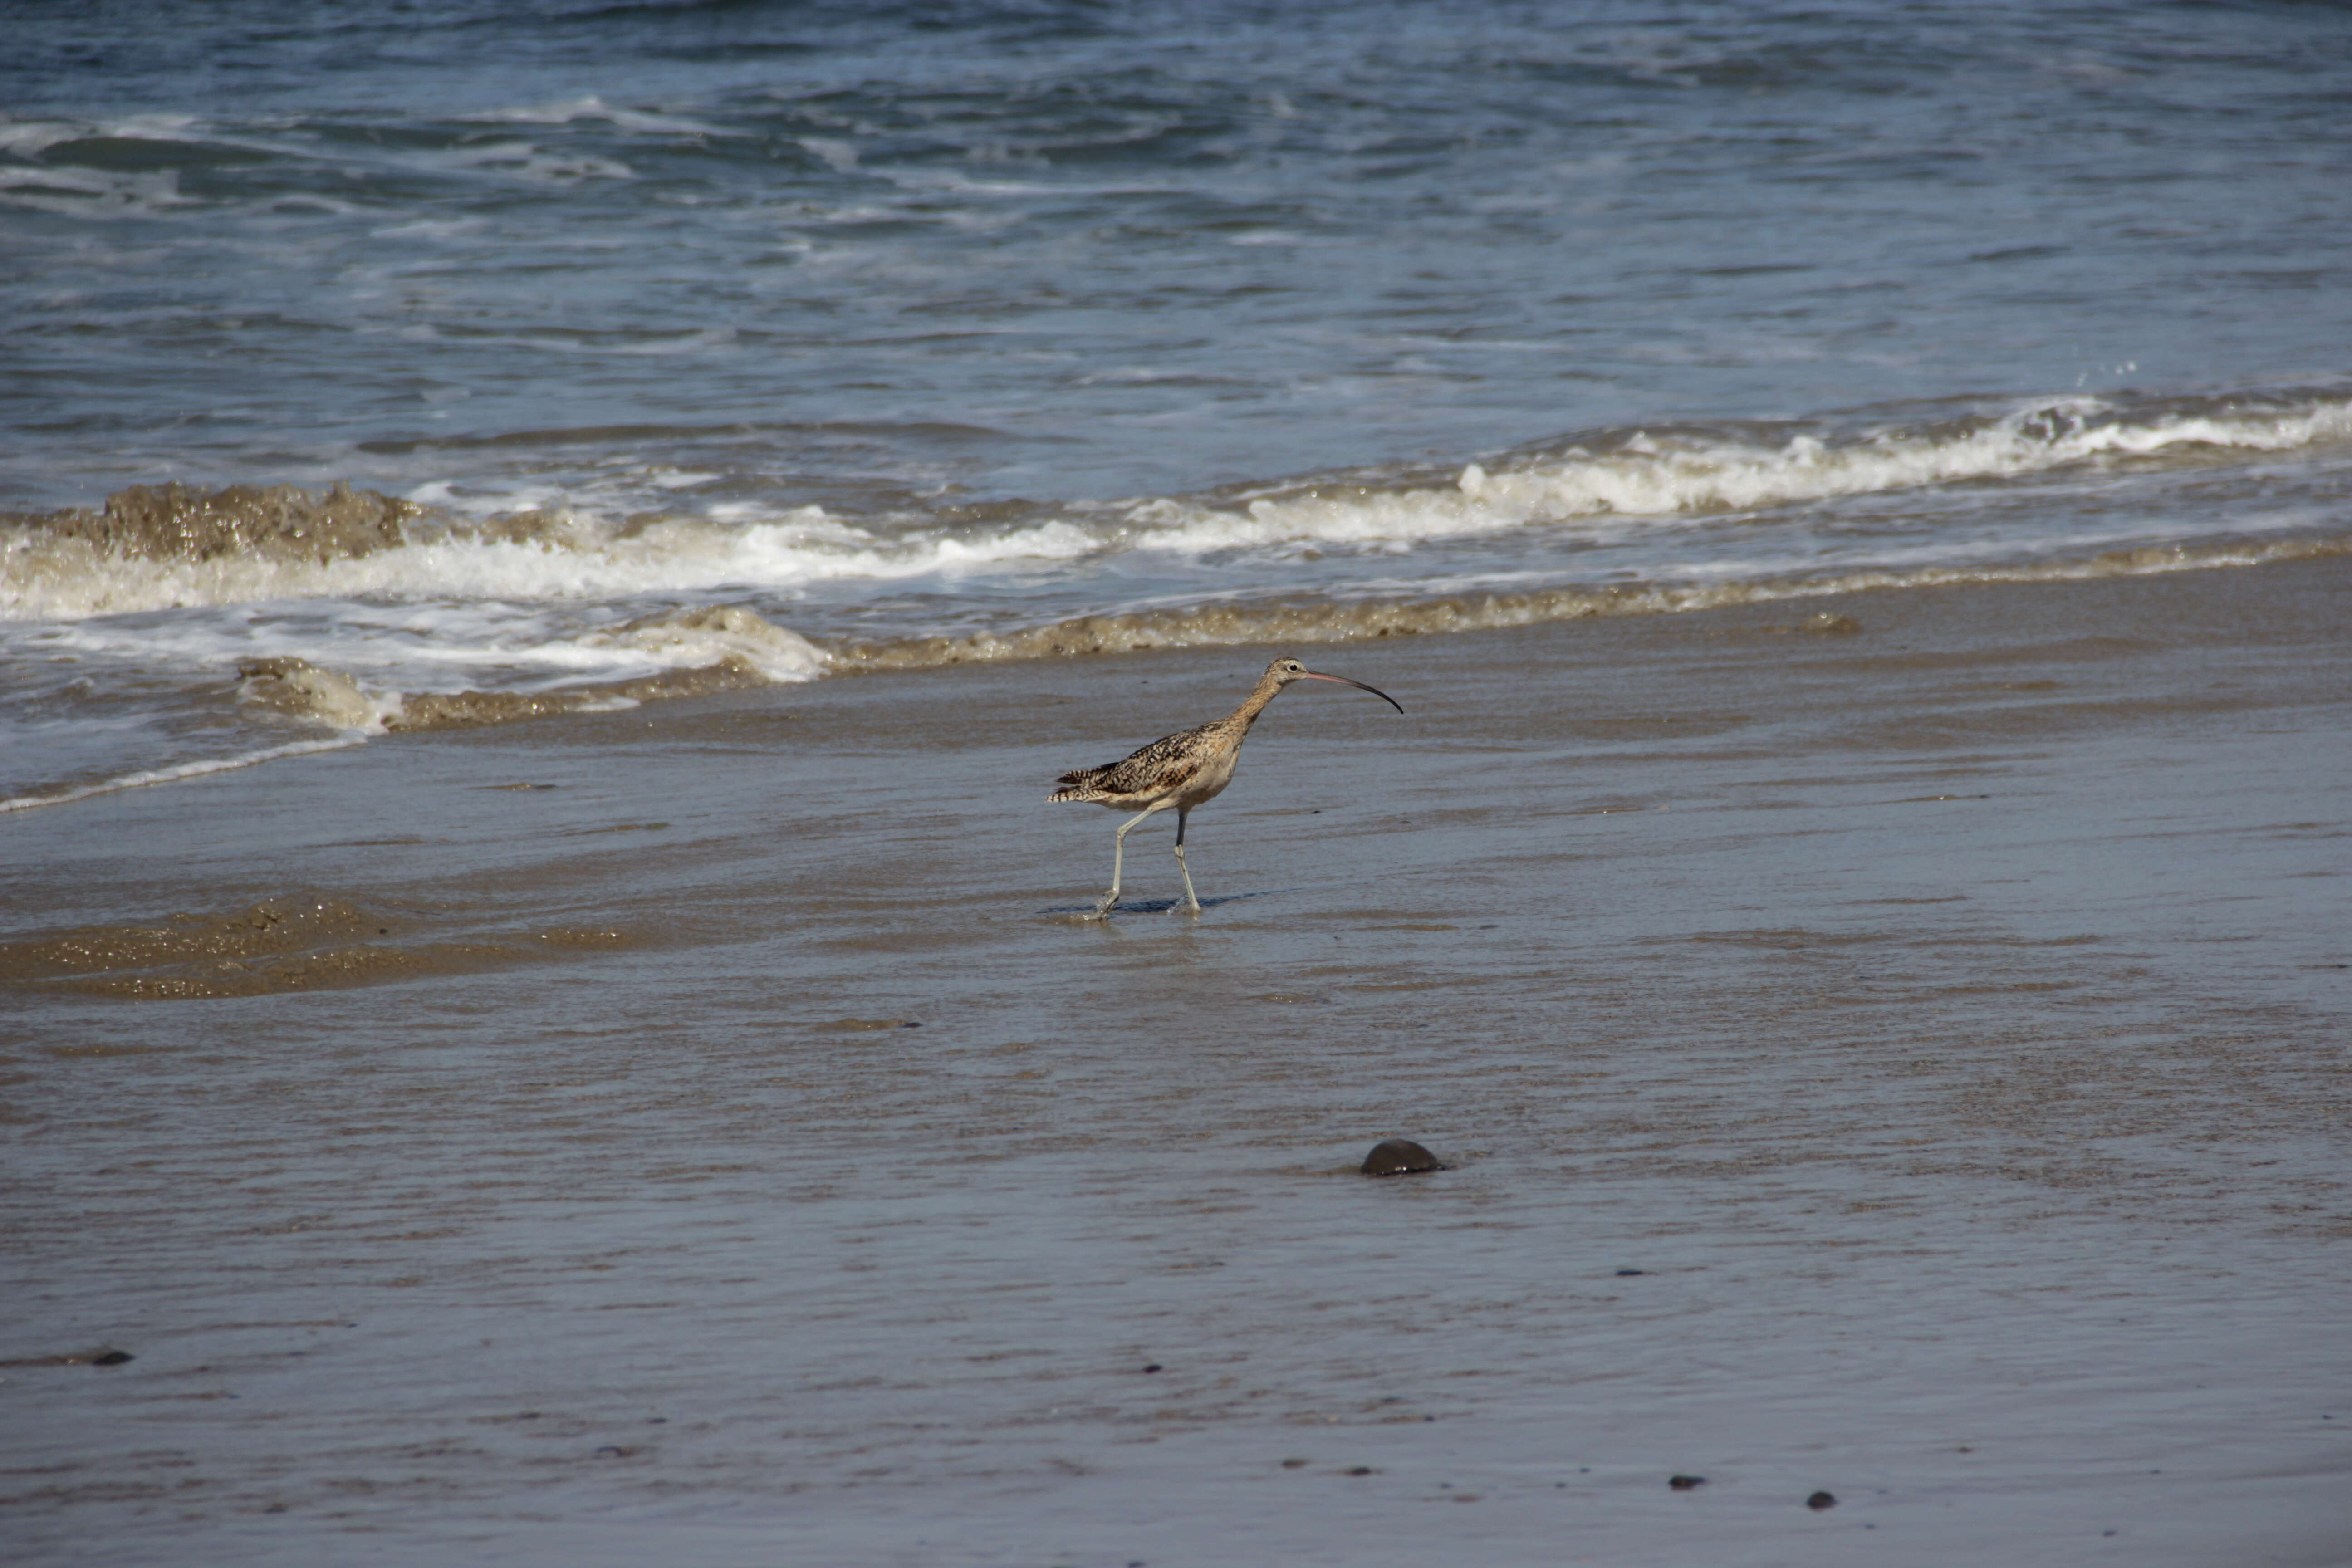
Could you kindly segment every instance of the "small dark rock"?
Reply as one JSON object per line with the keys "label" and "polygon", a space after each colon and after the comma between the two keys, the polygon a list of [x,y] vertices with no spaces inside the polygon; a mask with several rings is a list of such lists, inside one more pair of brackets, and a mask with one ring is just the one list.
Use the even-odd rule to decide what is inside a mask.
{"label": "small dark rock", "polygon": [[1818,1490],[1807,1499],[1807,1507],[1817,1511],[1826,1510],[1835,1506],[1837,1501],[1833,1495],[1825,1490]]}
{"label": "small dark rock", "polygon": [[1349,1468],[1345,1473],[1352,1477],[1359,1477],[1369,1476],[1375,1473],[1371,1467],[1365,1466],[1356,1466]]}
{"label": "small dark rock", "polygon": [[134,1359],[132,1353],[108,1347],[89,1356],[89,1363],[95,1366],[114,1366],[129,1363]]}
{"label": "small dark rock", "polygon": [[1620,1268],[1615,1271],[1615,1276],[1620,1278],[1643,1276],[1647,1271],[1638,1268]]}
{"label": "small dark rock", "polygon": [[1161,1363],[1147,1363],[1141,1370],[1146,1373],[1157,1373],[1163,1370]]}
{"label": "small dark rock", "polygon": [[1378,1176],[1432,1172],[1444,1168],[1427,1149],[1409,1140],[1391,1139],[1377,1144],[1366,1157],[1360,1168],[1364,1174]]}
{"label": "small dark rock", "polygon": [[1681,1491],[1693,1489],[1704,1484],[1706,1478],[1684,1474],[1679,1474],[1670,1477],[1668,1483],[1671,1489]]}

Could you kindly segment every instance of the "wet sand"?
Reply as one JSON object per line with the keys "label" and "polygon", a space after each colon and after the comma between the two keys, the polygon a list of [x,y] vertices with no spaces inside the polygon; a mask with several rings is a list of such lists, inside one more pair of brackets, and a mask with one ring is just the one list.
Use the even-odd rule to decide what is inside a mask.
{"label": "wet sand", "polygon": [[[2336,1563],[2352,1540],[2352,1336],[2345,1333],[2352,1032],[2345,779],[2352,776],[2352,561],[2325,559],[2107,581],[1930,589],[1296,650],[1404,703],[1309,685],[1279,699],[1187,845],[1206,913],[1174,916],[1171,825],[1129,837],[1128,905],[1093,923],[1118,817],[1042,799],[1055,774],[1229,710],[1268,651],[1224,648],[867,676],[378,743],[0,818],[0,1029],[9,1071],[0,1531],[26,1562],[1335,1563]],[[1380,1181],[1355,1166],[1384,1137],[1421,1141],[1452,1168]]]}

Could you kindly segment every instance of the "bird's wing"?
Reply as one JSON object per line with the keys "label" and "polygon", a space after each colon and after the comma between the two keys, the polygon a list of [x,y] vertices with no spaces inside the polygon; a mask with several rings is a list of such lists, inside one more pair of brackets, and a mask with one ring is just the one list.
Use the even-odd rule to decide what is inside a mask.
{"label": "bird's wing", "polygon": [[1100,790],[1114,795],[1155,794],[1178,788],[1200,772],[1204,761],[1199,737],[1212,725],[1203,725],[1151,742],[1118,762],[1065,773],[1055,782],[1066,787]]}
{"label": "bird's wing", "polygon": [[1160,794],[1179,789],[1201,771],[1202,762],[1199,757],[1181,754],[1124,764],[1114,777],[1121,793]]}
{"label": "bird's wing", "polygon": [[1206,735],[1214,724],[1205,724],[1157,740],[1133,752],[1113,768],[1112,776],[1121,793],[1158,793],[1178,789],[1201,771],[1207,756]]}

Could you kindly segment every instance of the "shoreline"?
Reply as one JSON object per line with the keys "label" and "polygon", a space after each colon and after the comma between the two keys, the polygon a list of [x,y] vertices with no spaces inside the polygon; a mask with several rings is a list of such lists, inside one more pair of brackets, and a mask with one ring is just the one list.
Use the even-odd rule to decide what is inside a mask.
{"label": "shoreline", "polygon": [[[1188,649],[1374,646],[1397,637],[1457,635],[1620,616],[1678,616],[1803,605],[1821,598],[1865,604],[1875,595],[1957,587],[2084,582],[2186,572],[2226,571],[2352,554],[2352,536],[2296,534],[2146,545],[2023,563],[1863,570],[1832,576],[1748,582],[1641,584],[1276,605],[1213,600],[1183,609],[1095,614],[1013,631],[901,637],[885,644],[814,642],[740,604],[656,613],[597,635],[710,659],[625,679],[517,689],[394,690],[365,685],[346,673],[288,655],[242,660],[231,706],[252,717],[317,721],[332,729],[232,754],[183,759],[117,775],[5,785],[31,793],[0,794],[0,816],[366,742],[386,735],[504,725],[846,675],[939,670],[976,665]],[[1852,614],[1826,608],[1781,631],[1836,634],[1860,624]],[[247,738],[259,742],[272,731],[256,727]]]}

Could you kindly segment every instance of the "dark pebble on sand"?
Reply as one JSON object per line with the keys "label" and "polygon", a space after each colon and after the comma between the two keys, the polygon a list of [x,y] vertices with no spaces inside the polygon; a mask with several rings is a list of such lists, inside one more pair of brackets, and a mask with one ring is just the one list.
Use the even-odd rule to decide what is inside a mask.
{"label": "dark pebble on sand", "polygon": [[1157,1373],[1163,1370],[1161,1363],[1148,1363],[1141,1369],[1144,1373]]}
{"label": "dark pebble on sand", "polygon": [[1808,1508],[1817,1511],[1826,1510],[1835,1506],[1837,1500],[1833,1495],[1824,1490],[1819,1490],[1810,1496],[1807,1500]]}
{"label": "dark pebble on sand", "polygon": [[1431,1172],[1444,1168],[1427,1149],[1409,1140],[1391,1139],[1380,1142],[1369,1152],[1360,1168],[1364,1174],[1378,1176]]}
{"label": "dark pebble on sand", "polygon": [[1706,1478],[1697,1476],[1679,1474],[1670,1477],[1668,1483],[1671,1489],[1679,1490],[1691,1490],[1704,1484]]}
{"label": "dark pebble on sand", "polygon": [[1647,1271],[1638,1268],[1620,1268],[1615,1271],[1615,1276],[1620,1278],[1643,1276]]}
{"label": "dark pebble on sand", "polygon": [[89,1364],[96,1366],[115,1366],[130,1362],[135,1358],[129,1352],[115,1349],[108,1348],[92,1354],[89,1359]]}

